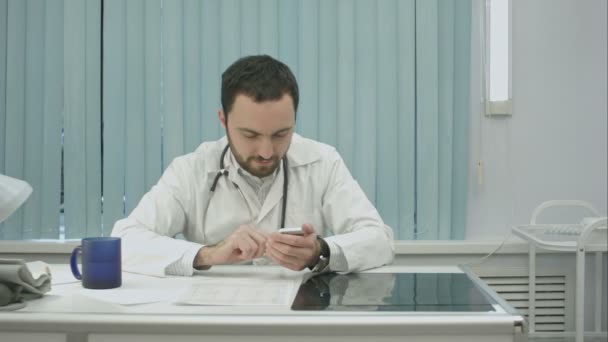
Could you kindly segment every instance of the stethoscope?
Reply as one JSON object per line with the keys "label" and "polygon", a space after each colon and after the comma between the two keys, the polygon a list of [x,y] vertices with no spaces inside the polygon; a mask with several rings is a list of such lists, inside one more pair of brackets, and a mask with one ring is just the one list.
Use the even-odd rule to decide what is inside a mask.
{"label": "stethoscope", "polygon": [[[288,184],[288,164],[286,155],[282,158],[283,168],[283,173],[284,181],[283,188],[282,209],[281,224],[279,228],[285,227],[285,215],[287,202]],[[226,154],[229,148],[228,144],[224,149],[221,155],[220,160],[220,169],[215,177],[210,190],[212,198],[220,177],[223,176],[228,176],[229,172],[226,168],[225,170],[224,159]],[[233,182],[234,186],[238,189],[238,185]],[[212,199],[210,197],[209,201]]]}

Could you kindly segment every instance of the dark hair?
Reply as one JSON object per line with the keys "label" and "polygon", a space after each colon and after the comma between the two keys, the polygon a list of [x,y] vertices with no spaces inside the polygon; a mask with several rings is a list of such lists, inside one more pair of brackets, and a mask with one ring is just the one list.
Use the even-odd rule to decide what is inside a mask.
{"label": "dark hair", "polygon": [[280,100],[285,93],[290,95],[293,101],[294,108],[294,112],[297,111],[299,96],[298,86],[295,77],[287,65],[267,55],[254,55],[240,58],[226,69],[222,75],[221,98],[222,105],[226,118],[232,107],[237,95],[243,94],[253,98],[255,102],[261,102],[271,100]]}

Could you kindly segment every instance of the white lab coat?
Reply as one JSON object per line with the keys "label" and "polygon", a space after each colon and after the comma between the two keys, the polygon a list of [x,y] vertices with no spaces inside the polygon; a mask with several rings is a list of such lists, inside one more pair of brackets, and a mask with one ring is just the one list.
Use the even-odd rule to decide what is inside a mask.
{"label": "white lab coat", "polygon": [[[241,187],[247,186],[232,164],[227,164],[228,176],[221,176],[214,194],[210,193],[210,187],[219,170],[220,156],[228,141],[224,137],[218,141],[203,143],[192,153],[176,158],[166,170],[157,184],[143,197],[138,205],[128,217],[116,222],[111,236],[122,237],[123,270],[159,276],[167,274],[189,275],[193,273],[192,263],[199,249],[205,245],[214,245],[221,241],[242,224],[252,223],[265,232],[273,232],[279,228],[281,216],[283,187],[283,171],[278,173],[263,204],[254,210],[233,182]],[[287,156],[288,160],[288,195],[285,227],[295,227],[307,223],[311,223],[317,233],[325,236],[332,255],[341,254],[347,265],[332,266],[332,256],[329,267],[336,271],[353,272],[392,263],[394,253],[392,229],[384,224],[380,216],[351,175],[342,159],[333,147],[294,134]],[[172,238],[181,233],[188,241]]]}

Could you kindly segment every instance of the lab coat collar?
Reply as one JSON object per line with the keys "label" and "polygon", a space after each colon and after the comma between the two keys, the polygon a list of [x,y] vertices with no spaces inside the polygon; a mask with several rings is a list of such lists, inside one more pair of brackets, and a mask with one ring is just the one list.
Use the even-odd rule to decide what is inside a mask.
{"label": "lab coat collar", "polygon": [[296,167],[308,164],[313,163],[321,159],[321,155],[318,148],[314,146],[312,141],[303,137],[296,133],[294,133],[292,139],[290,147],[287,153],[289,167]]}
{"label": "lab coat collar", "polygon": [[[287,153],[288,165],[290,169],[313,163],[321,159],[321,155],[318,148],[315,148],[313,141],[302,137],[294,132],[291,144]],[[220,158],[223,150],[228,142],[227,137],[225,136],[214,142],[207,148],[203,148],[204,144],[198,149],[203,149],[202,153],[206,154],[205,163],[205,168],[208,174],[208,178],[212,180],[219,170]],[[281,171],[278,177],[276,177],[264,202],[255,223],[259,223],[282,198],[283,193],[282,191],[284,178]],[[238,182],[233,171],[229,173],[228,177],[234,182]],[[225,161],[225,167],[230,169],[231,165]]]}

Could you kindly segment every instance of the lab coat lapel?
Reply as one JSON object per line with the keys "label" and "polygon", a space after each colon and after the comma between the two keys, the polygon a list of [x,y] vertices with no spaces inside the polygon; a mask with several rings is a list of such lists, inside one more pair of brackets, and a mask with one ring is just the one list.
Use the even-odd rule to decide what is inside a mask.
{"label": "lab coat lapel", "polygon": [[277,205],[281,205],[281,201],[283,196],[283,189],[284,177],[283,164],[277,175],[263,204],[259,215],[256,221],[256,224],[259,224],[272,209]]}
{"label": "lab coat lapel", "polygon": [[[294,133],[291,145],[287,153],[287,157],[289,165],[288,172],[290,172],[288,175],[290,180],[296,181],[293,175],[290,171],[294,170],[300,166],[315,162],[321,158],[321,157],[317,150],[311,142]],[[267,197],[264,202],[256,223],[260,223],[268,214],[273,209],[277,206],[279,206],[279,212],[278,217],[280,218],[282,207],[283,188],[284,176],[282,167],[284,166],[281,163],[281,169],[274,182]]]}

